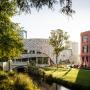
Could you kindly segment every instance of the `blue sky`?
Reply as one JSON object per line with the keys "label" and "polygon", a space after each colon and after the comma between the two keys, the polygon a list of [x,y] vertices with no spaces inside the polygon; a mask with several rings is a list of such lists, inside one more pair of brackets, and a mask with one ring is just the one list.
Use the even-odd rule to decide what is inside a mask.
{"label": "blue sky", "polygon": [[38,12],[34,9],[33,9],[31,14],[23,14],[14,16],[12,19],[14,22],[20,23],[21,26],[24,27],[24,31],[25,29],[28,33],[28,38],[48,38],[50,35],[50,31],[53,30],[57,29],[61,29],[65,31],[67,31],[70,36],[70,40],[78,42],[80,42],[80,32],[81,32],[85,31],[90,30],[90,0],[72,0],[73,2],[73,8],[76,12],[73,16],[72,18],[68,18],[67,16],[61,14],[59,8],[60,10],[59,6],[55,6],[55,10],[53,10],[53,11],[46,8],[44,8]]}

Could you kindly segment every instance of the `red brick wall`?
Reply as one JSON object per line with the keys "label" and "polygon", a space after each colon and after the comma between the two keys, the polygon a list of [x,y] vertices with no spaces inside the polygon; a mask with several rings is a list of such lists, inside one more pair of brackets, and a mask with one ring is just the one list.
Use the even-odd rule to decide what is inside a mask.
{"label": "red brick wall", "polygon": [[[84,57],[84,61],[81,59],[82,61],[82,64],[86,66],[86,67],[90,67],[90,31],[84,31],[86,32],[82,32],[80,35],[81,42],[80,49],[80,54],[81,58],[83,57]],[[88,51],[89,52],[85,53],[82,52],[83,46],[86,46],[84,45],[88,46]],[[89,36],[88,37],[88,40],[85,42],[82,41],[82,37],[85,35]],[[86,61],[86,57],[88,57],[88,62]]]}

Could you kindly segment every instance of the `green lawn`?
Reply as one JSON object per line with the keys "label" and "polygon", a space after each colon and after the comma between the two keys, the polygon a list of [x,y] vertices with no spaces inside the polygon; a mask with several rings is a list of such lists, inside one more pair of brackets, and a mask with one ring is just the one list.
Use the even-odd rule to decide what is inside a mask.
{"label": "green lawn", "polygon": [[79,69],[69,68],[70,69],[66,68],[60,68],[56,69],[56,67],[46,67],[41,69],[45,72],[46,75],[52,75],[52,77],[64,80],[70,82],[81,85],[86,86],[90,86],[90,70]]}

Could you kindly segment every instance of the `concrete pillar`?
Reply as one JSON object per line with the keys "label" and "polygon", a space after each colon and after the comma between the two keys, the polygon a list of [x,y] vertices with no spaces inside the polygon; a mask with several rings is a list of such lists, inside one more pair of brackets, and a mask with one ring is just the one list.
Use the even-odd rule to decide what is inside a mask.
{"label": "concrete pillar", "polygon": [[84,66],[86,69],[87,65],[87,60],[85,55],[84,60]]}
{"label": "concrete pillar", "polygon": [[86,64],[88,68],[89,66],[89,57],[87,57],[87,61]]}
{"label": "concrete pillar", "polygon": [[27,65],[29,66],[29,59],[28,57]]}
{"label": "concrete pillar", "polygon": [[38,57],[36,57],[36,66],[38,66]]}
{"label": "concrete pillar", "polygon": [[2,62],[2,66],[4,71],[8,71],[8,62]]}
{"label": "concrete pillar", "polygon": [[48,56],[48,61],[49,67],[51,65],[50,58]]}

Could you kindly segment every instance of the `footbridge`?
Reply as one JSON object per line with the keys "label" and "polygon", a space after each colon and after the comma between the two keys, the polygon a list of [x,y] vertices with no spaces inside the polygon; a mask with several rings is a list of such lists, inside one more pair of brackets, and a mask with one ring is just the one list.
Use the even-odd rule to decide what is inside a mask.
{"label": "footbridge", "polygon": [[29,62],[25,62],[15,61],[17,62],[13,61],[9,60],[11,61],[5,62],[0,62],[0,68],[4,70],[4,71],[8,71],[9,69],[12,70],[18,69],[21,68],[26,68],[24,69],[28,68]]}

